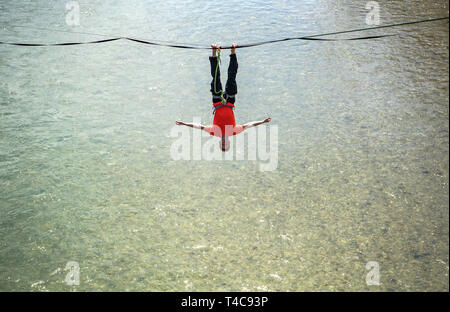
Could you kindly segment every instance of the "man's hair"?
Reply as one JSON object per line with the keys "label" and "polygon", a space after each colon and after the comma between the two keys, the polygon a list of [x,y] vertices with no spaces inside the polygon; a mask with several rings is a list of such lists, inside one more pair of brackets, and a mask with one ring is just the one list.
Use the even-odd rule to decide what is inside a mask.
{"label": "man's hair", "polygon": [[230,144],[228,138],[224,135],[223,134],[220,144],[221,148],[223,152],[225,152],[229,150],[230,148]]}

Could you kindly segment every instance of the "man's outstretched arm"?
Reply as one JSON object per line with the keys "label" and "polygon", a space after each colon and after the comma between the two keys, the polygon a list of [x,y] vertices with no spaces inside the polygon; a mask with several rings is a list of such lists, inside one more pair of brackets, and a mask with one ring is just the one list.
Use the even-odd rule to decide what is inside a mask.
{"label": "man's outstretched arm", "polygon": [[262,124],[267,123],[271,121],[271,117],[269,117],[261,121],[256,121],[247,123],[243,125],[243,128],[246,129],[248,128],[257,126]]}
{"label": "man's outstretched arm", "polygon": [[191,123],[187,123],[180,121],[176,121],[176,125],[182,125],[190,127],[197,129],[200,129],[202,130],[206,127],[200,124]]}

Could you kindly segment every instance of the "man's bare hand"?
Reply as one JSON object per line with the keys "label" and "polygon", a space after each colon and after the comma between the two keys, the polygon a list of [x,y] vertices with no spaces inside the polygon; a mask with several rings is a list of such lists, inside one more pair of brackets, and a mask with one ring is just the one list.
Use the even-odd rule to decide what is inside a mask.
{"label": "man's bare hand", "polygon": [[179,125],[186,126],[198,129],[202,129],[202,130],[206,127],[200,124],[188,123],[187,123],[180,121],[176,121],[176,125]]}
{"label": "man's bare hand", "polygon": [[255,127],[265,123],[267,123],[271,121],[271,117],[269,117],[261,121],[256,121],[247,123],[243,125],[244,129],[250,128],[251,127]]}

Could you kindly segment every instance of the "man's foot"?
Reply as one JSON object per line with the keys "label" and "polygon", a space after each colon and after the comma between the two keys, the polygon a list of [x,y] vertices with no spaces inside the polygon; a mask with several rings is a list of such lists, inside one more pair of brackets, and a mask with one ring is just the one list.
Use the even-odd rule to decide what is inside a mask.
{"label": "man's foot", "polygon": [[238,45],[235,43],[233,43],[232,46],[231,50],[231,54],[235,54],[235,50]]}
{"label": "man's foot", "polygon": [[217,49],[218,49],[221,47],[216,44],[211,44],[212,52],[212,57],[216,57],[217,55],[216,56]]}

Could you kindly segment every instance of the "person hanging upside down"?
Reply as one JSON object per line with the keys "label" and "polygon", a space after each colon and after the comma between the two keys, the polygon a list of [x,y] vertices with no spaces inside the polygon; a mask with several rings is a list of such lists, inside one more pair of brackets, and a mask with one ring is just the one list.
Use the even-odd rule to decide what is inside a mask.
{"label": "person hanging upside down", "polygon": [[218,66],[217,50],[221,48],[214,44],[212,44],[212,56],[209,58],[211,66],[211,74],[213,78],[211,85],[212,99],[214,110],[214,118],[212,126],[204,126],[200,124],[187,123],[180,121],[176,121],[176,125],[182,125],[204,130],[210,134],[221,138],[221,143],[220,143],[222,151],[226,151],[229,150],[230,146],[229,136],[237,135],[246,129],[252,127],[265,123],[270,122],[271,118],[269,117],[261,121],[250,122],[242,125],[236,125],[235,117],[233,112],[237,90],[236,78],[238,67],[237,57],[236,56],[235,51],[237,44],[232,45],[228,70],[228,76],[226,84],[225,93],[223,93],[220,78],[220,69]]}

